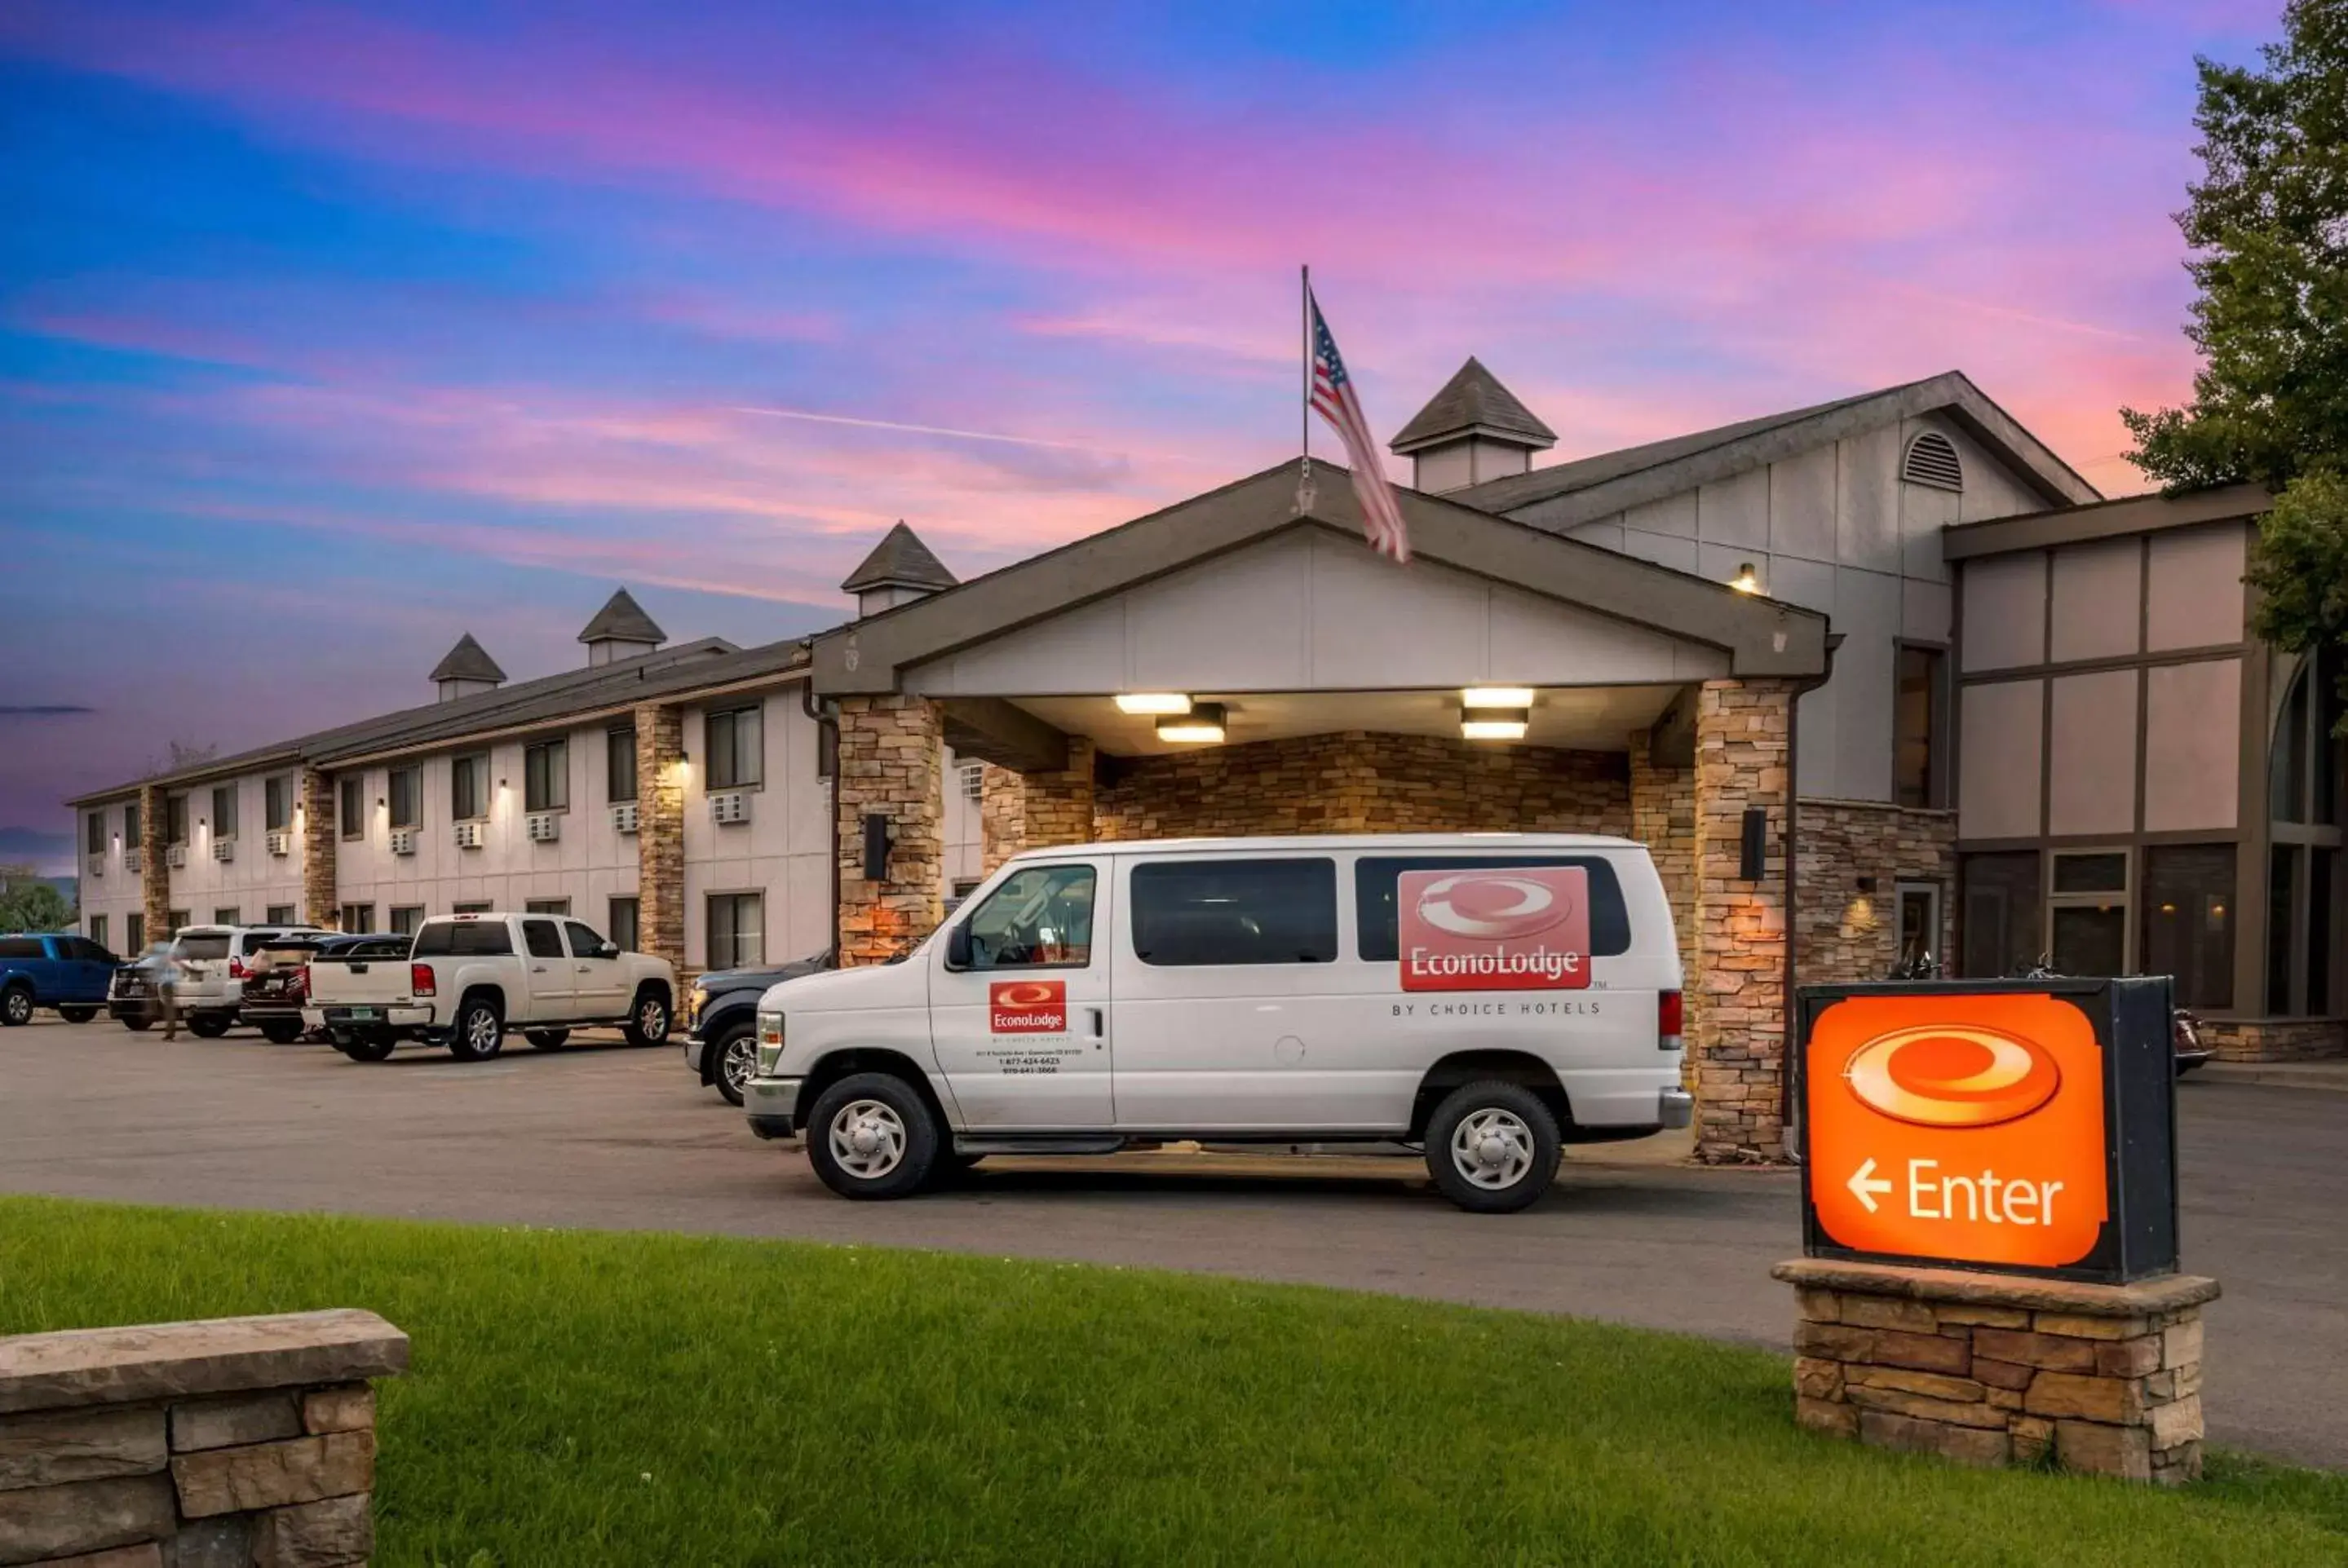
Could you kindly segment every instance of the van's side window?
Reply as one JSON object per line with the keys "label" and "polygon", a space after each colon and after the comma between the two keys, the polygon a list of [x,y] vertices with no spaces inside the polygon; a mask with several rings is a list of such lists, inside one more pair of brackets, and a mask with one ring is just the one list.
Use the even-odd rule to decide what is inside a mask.
{"label": "van's side window", "polygon": [[1137,866],[1132,874],[1132,938],[1136,958],[1151,966],[1178,967],[1334,962],[1337,955],[1336,879],[1334,861],[1327,858],[1169,861]]}
{"label": "van's side window", "polygon": [[1097,874],[1090,866],[1044,866],[1021,869],[994,891],[973,913],[970,921],[970,968],[984,970],[1089,966]]}
{"label": "van's side window", "polygon": [[1516,867],[1581,867],[1587,872],[1590,902],[1589,927],[1591,956],[1616,956],[1630,950],[1631,938],[1627,910],[1613,864],[1602,857],[1567,856],[1497,856],[1431,855],[1364,857],[1355,863],[1355,884],[1359,955],[1364,961],[1395,962],[1399,955],[1396,902],[1399,878],[1404,872]]}

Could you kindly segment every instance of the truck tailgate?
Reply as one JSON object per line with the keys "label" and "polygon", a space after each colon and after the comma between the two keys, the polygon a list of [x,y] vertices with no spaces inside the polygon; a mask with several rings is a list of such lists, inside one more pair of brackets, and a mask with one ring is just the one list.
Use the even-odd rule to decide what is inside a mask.
{"label": "truck tailgate", "polygon": [[346,958],[320,955],[309,960],[309,1005],[314,1008],[381,1007],[407,1003],[410,999],[410,966],[406,958]]}

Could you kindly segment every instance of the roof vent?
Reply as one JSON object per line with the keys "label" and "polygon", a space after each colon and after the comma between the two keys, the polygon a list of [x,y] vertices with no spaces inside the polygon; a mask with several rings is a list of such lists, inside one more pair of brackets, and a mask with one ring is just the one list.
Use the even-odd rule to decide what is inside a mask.
{"label": "roof vent", "polygon": [[1902,480],[1952,491],[1962,491],[1962,471],[1958,453],[1948,437],[1932,430],[1919,435],[1910,445],[1901,469]]}

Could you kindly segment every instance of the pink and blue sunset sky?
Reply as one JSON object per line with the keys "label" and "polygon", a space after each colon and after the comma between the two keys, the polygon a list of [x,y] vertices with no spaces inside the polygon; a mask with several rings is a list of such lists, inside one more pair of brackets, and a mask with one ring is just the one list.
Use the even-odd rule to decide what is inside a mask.
{"label": "pink and blue sunset sky", "polygon": [[130,778],[174,738],[235,749],[427,698],[425,671],[469,628],[517,679],[577,663],[576,629],[623,581],[672,634],[764,641],[838,620],[837,581],[899,517],[967,576],[1281,460],[1297,443],[1295,264],[1307,259],[1379,432],[1391,432],[1472,352],[1560,433],[1564,458],[1961,367],[2107,493],[2139,488],[2116,409],[2180,400],[2192,369],[2175,210],[2192,174],[2193,55],[2244,59],[2276,26],[2274,5],[2219,0],[1986,0],[1950,5],[1361,5],[670,6],[0,1],[0,856],[71,865],[62,796]]}

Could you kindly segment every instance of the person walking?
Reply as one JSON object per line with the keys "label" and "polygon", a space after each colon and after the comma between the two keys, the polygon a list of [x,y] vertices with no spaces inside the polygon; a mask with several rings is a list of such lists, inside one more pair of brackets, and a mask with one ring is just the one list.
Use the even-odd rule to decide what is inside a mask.
{"label": "person walking", "polygon": [[170,1042],[175,1039],[178,1027],[177,984],[180,969],[169,941],[153,943],[139,961],[137,967],[146,979],[154,996],[164,1024],[163,1041]]}

